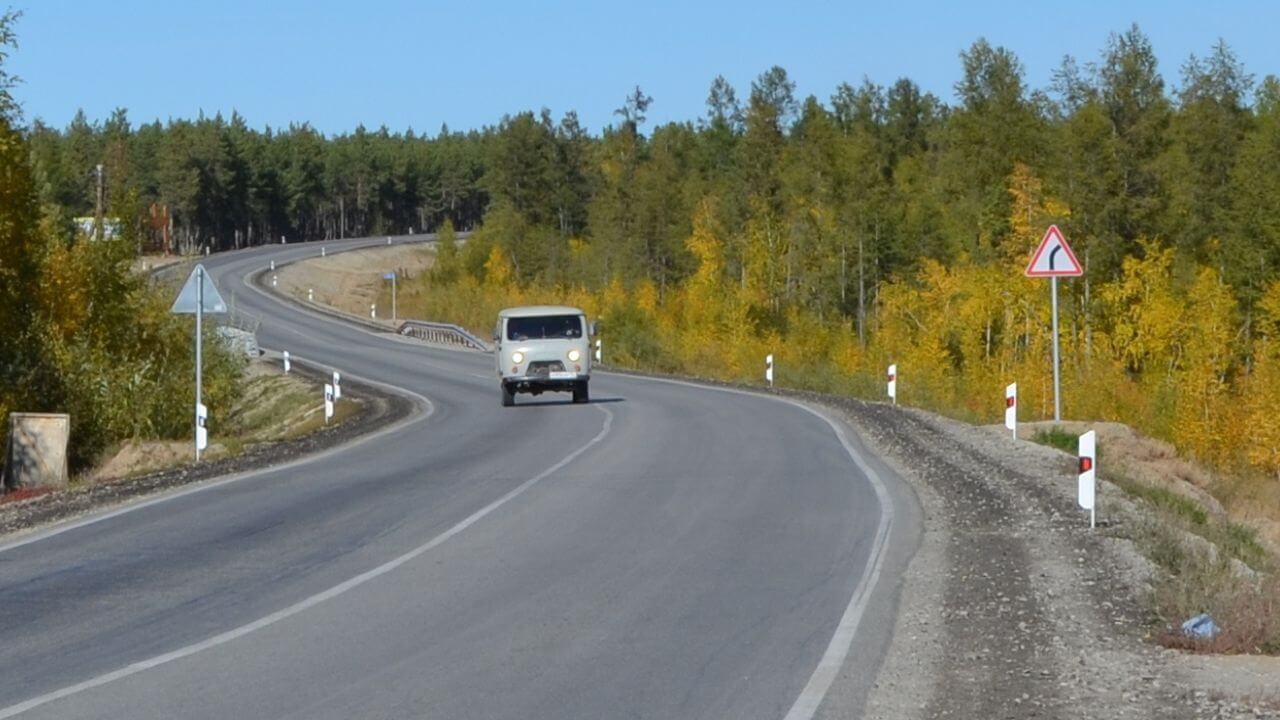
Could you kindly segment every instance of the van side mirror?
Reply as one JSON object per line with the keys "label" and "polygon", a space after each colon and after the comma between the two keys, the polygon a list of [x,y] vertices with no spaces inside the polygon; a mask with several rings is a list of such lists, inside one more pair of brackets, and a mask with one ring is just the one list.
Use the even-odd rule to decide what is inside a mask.
{"label": "van side mirror", "polygon": [[598,335],[600,331],[600,325],[599,321],[592,321],[590,324],[590,335],[594,336]]}
{"label": "van side mirror", "polygon": [[500,338],[500,333],[495,329],[492,333],[492,339],[495,343],[499,342]]}

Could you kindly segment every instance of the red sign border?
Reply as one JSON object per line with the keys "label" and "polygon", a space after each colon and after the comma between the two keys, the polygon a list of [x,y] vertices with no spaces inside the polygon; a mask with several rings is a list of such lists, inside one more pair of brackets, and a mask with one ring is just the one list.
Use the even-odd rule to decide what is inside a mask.
{"label": "red sign border", "polygon": [[[1024,274],[1028,277],[1078,277],[1084,275],[1084,269],[1060,230],[1055,224],[1049,226],[1040,244],[1028,265]],[[1036,263],[1047,247],[1050,237],[1056,234],[1062,246],[1066,251],[1076,269],[1059,271],[1033,271]]]}

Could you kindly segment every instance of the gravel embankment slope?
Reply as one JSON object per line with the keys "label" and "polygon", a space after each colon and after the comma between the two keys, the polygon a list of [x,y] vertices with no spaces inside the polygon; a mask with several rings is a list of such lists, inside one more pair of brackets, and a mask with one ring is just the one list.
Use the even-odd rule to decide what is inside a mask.
{"label": "gravel embankment slope", "polygon": [[1123,535],[1138,510],[1108,483],[1100,487],[1099,529],[1089,530],[1087,515],[1075,506],[1075,469],[1071,458],[1058,451],[925,413],[878,404],[813,397],[842,409],[872,446],[916,487],[925,515],[925,535],[905,579],[893,643],[865,711],[868,718],[1235,718],[1280,717],[1275,694],[1280,676],[1271,677],[1272,659],[1192,658],[1154,646],[1142,638],[1146,626],[1142,599],[1149,567]]}

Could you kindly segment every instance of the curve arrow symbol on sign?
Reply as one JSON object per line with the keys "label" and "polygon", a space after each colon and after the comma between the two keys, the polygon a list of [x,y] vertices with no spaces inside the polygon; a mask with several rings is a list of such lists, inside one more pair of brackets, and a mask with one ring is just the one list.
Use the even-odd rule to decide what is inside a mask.
{"label": "curve arrow symbol on sign", "polygon": [[1039,246],[1033,254],[1025,273],[1029,277],[1075,277],[1083,274],[1083,268],[1066,241],[1063,235],[1056,225],[1051,225],[1046,232]]}

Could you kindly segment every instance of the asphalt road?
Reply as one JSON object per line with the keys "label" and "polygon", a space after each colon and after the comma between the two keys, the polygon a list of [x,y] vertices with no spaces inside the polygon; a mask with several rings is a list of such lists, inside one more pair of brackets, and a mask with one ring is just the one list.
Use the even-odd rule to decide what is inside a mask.
{"label": "asphalt road", "polygon": [[[0,718],[757,718],[808,717],[825,697],[821,712],[854,713],[879,663],[893,618],[897,576],[919,525],[898,481],[839,426],[803,406],[774,398],[613,374],[593,378],[591,405],[572,406],[567,395],[519,396],[517,408],[502,409],[489,355],[440,349],[370,332],[310,313],[249,288],[243,278],[269,262],[319,254],[314,244],[259,248],[206,260],[224,295],[235,293],[237,306],[262,316],[261,345],[417,395],[423,411],[397,427],[311,461],[177,492],[131,509],[81,521],[0,548]],[[328,243],[330,252],[362,243]]]}

